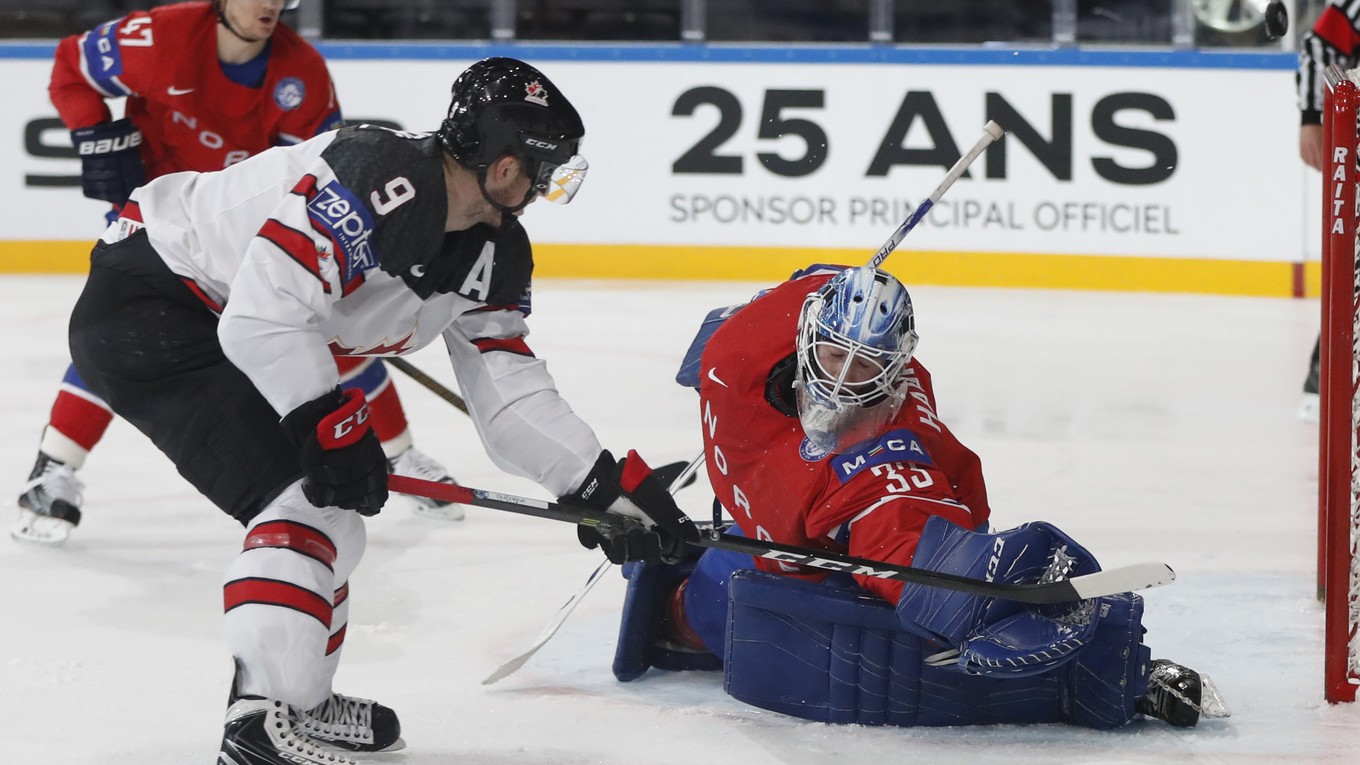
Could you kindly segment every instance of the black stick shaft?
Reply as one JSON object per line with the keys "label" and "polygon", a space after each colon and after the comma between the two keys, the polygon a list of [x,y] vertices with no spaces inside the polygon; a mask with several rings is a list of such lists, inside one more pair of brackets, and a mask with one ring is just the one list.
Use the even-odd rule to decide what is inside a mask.
{"label": "black stick shaft", "polygon": [[[1042,584],[1007,584],[967,578],[826,551],[815,550],[768,541],[730,535],[714,529],[700,539],[699,546],[745,553],[755,557],[834,571],[921,584],[1013,601],[1037,604],[1063,603],[1165,584],[1175,577],[1165,564],[1143,564]],[[429,481],[393,474],[388,477],[389,488],[396,492],[590,526],[613,522],[609,513],[595,509]]]}
{"label": "black stick shaft", "polygon": [[396,368],[422,385],[464,413],[468,413],[468,409],[464,400],[457,394],[404,359],[397,357],[384,357],[384,361]]}

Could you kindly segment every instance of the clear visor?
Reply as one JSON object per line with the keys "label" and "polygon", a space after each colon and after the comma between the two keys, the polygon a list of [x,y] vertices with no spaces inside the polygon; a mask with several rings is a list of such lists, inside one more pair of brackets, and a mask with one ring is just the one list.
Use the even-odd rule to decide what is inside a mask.
{"label": "clear visor", "polygon": [[905,398],[901,392],[883,399],[877,405],[869,406],[829,402],[816,398],[801,380],[795,383],[800,423],[809,442],[820,452],[838,454],[848,451],[856,445],[881,435],[897,417]]}
{"label": "clear visor", "polygon": [[285,0],[283,7],[283,11],[291,11],[297,9],[300,4],[300,0]]}
{"label": "clear visor", "polygon": [[535,191],[547,201],[556,204],[567,204],[574,198],[588,171],[588,163],[582,155],[576,154],[560,166],[540,161],[533,186]]}

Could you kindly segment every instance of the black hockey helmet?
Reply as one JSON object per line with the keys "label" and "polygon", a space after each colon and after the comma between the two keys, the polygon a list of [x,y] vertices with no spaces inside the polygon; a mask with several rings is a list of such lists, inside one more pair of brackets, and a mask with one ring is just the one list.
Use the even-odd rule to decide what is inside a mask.
{"label": "black hockey helmet", "polygon": [[483,179],[486,168],[507,152],[519,158],[534,186],[526,202],[536,193],[553,202],[565,203],[571,199],[584,176],[587,164],[577,151],[585,128],[575,108],[538,69],[522,61],[506,57],[491,57],[471,65],[453,82],[451,105],[437,134],[446,151],[465,167],[477,171]]}

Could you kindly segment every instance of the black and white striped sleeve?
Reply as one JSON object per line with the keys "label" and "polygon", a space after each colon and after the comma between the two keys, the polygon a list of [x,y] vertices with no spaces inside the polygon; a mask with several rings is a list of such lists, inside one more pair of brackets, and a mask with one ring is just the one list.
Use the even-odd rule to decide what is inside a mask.
{"label": "black and white striped sleeve", "polygon": [[1304,36],[1301,42],[1296,80],[1298,103],[1302,124],[1319,124],[1324,103],[1325,89],[1324,71],[1333,63],[1344,69],[1355,67],[1357,53],[1360,49],[1360,0],[1330,0],[1311,29]]}

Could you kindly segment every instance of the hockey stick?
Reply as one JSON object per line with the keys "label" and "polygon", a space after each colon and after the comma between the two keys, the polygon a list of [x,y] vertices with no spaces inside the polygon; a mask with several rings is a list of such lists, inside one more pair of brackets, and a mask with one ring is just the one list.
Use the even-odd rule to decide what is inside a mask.
{"label": "hockey stick", "polygon": [[[1172,568],[1162,563],[1141,563],[1049,583],[1035,584],[1009,584],[973,579],[836,553],[726,534],[714,528],[697,543],[700,547],[733,551],[780,562],[854,574],[921,584],[1017,602],[1040,604],[1064,603],[1168,584],[1176,578]],[[389,476],[389,487],[392,491],[590,526],[627,523],[630,519],[595,509],[422,480],[394,474]]]}
{"label": "hockey stick", "polygon": [[[569,616],[600,579],[605,571],[611,567],[611,562],[606,559],[592,573],[586,582],[558,611],[543,629],[536,640],[529,648],[502,664],[490,675],[482,681],[481,685],[490,685],[514,673],[526,664],[531,657],[551,639]],[[688,463],[677,463],[665,467],[683,466],[668,485],[668,491],[673,495],[681,489],[693,483],[695,473],[705,460],[702,451],[695,459]],[[654,474],[666,468],[658,468]]]}
{"label": "hockey stick", "polygon": [[383,357],[384,361],[393,366],[443,399],[465,414],[469,413],[465,401],[458,395],[404,359],[397,357]]}
{"label": "hockey stick", "polygon": [[487,677],[481,681],[482,686],[493,684],[517,671],[525,665],[531,657],[551,639],[568,617],[612,565],[607,558],[593,571],[584,586],[573,595],[556,613],[529,648],[499,666]]}
{"label": "hockey stick", "polygon": [[868,262],[869,267],[877,268],[929,211],[971,164],[990,144],[1004,135],[1002,128],[994,121],[988,121],[984,127],[984,135],[953,165],[944,178],[927,199],[920,204],[912,214],[890,237]]}

